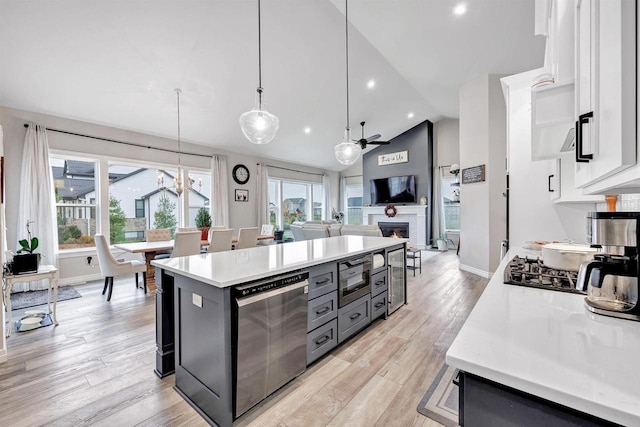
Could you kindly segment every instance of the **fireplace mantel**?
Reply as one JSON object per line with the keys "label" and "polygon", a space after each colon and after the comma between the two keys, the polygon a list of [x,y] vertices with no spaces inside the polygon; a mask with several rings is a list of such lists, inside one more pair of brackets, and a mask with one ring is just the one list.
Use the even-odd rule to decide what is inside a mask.
{"label": "fireplace mantel", "polygon": [[427,249],[427,240],[426,242],[427,230],[427,205],[395,205],[397,212],[395,216],[391,218],[386,216],[384,212],[385,206],[371,206],[362,208],[363,216],[363,224],[376,224],[380,221],[385,222],[409,222],[409,242],[410,246],[420,249]]}

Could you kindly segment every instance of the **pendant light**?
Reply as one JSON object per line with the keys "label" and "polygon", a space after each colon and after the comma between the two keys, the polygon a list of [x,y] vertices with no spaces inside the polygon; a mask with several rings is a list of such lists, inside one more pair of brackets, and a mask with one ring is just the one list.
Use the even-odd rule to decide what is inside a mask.
{"label": "pendant light", "polygon": [[338,144],[334,147],[335,158],[343,165],[352,165],[357,161],[361,153],[361,149],[360,145],[353,142],[351,136],[351,132],[349,124],[349,67],[348,18],[348,0],[345,0],[345,13],[346,55],[346,126],[342,143]]}
{"label": "pendant light", "polygon": [[274,138],[279,127],[279,118],[268,112],[263,101],[263,91],[261,77],[261,0],[258,0],[258,49],[259,79],[255,101],[252,110],[246,112],[241,115],[239,120],[242,131],[245,137],[253,144],[267,144]]}

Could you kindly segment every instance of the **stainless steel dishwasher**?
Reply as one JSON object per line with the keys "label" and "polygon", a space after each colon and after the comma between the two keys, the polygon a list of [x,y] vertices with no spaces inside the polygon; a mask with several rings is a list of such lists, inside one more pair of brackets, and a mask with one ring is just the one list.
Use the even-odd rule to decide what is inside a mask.
{"label": "stainless steel dishwasher", "polygon": [[306,370],[306,343],[308,300],[308,272],[300,272],[240,286],[233,288],[235,314],[234,321],[236,352],[235,377],[234,418],[238,417],[276,390]]}

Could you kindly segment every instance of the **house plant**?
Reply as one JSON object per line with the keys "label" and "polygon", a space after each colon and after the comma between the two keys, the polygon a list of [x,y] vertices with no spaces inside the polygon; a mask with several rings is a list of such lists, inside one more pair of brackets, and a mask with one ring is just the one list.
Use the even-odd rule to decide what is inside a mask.
{"label": "house plant", "polygon": [[198,211],[195,220],[196,227],[201,231],[201,240],[208,240],[208,235],[212,222],[211,217],[209,211],[206,207],[201,207]]}
{"label": "house plant", "polygon": [[38,248],[39,242],[38,238],[31,236],[30,226],[33,222],[28,220],[26,224],[28,238],[20,240],[19,243],[21,247],[13,258],[13,263],[12,272],[15,274],[37,272],[40,258],[40,254],[33,252]]}
{"label": "house plant", "polygon": [[277,225],[275,225],[274,230],[274,240],[277,241],[281,241],[284,239],[283,234],[284,234],[284,230],[280,230],[279,226]]}
{"label": "house plant", "polygon": [[446,251],[448,250],[447,239],[443,236],[441,234],[441,236],[435,239],[434,240],[439,251]]}

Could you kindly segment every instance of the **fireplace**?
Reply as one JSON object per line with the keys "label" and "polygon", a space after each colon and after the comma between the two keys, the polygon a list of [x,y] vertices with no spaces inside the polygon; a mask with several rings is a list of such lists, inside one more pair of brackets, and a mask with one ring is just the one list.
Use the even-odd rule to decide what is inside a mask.
{"label": "fireplace", "polygon": [[409,238],[409,222],[378,222],[378,225],[381,230],[384,237],[394,237]]}

